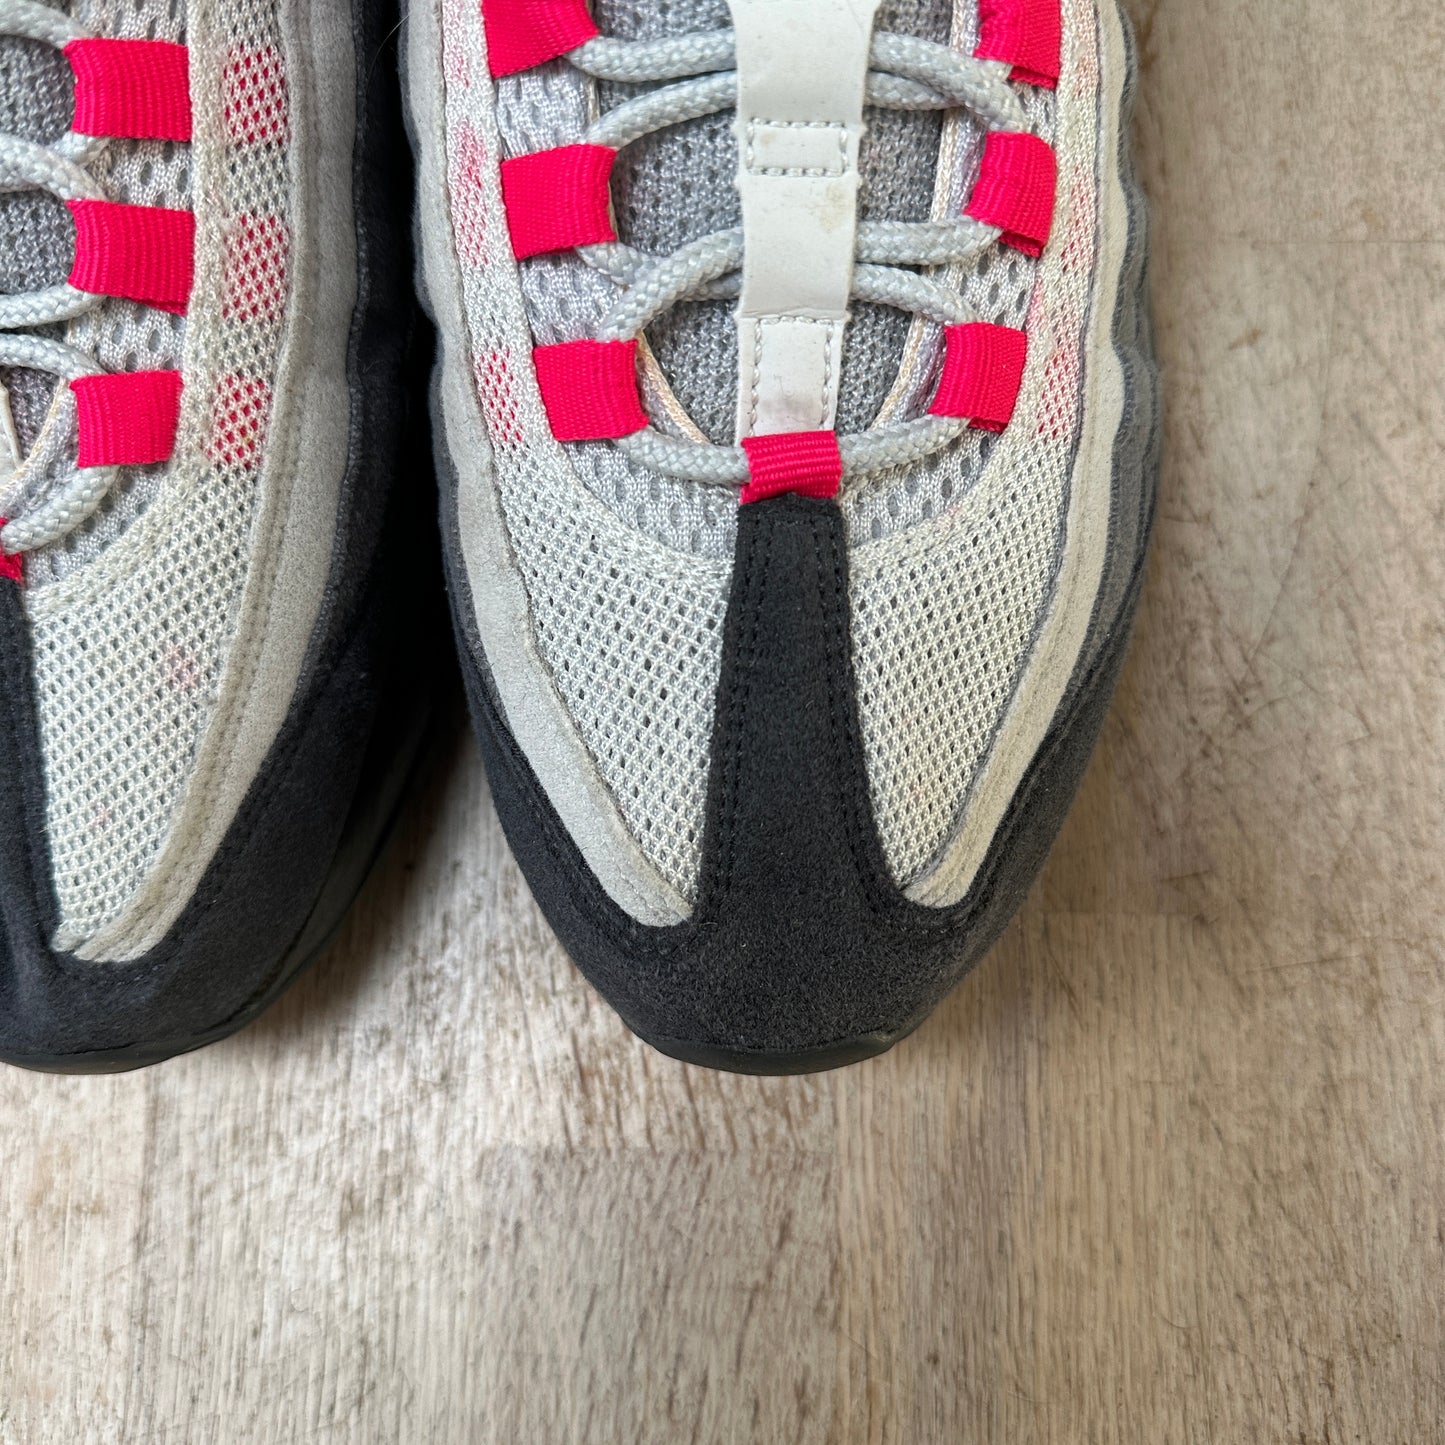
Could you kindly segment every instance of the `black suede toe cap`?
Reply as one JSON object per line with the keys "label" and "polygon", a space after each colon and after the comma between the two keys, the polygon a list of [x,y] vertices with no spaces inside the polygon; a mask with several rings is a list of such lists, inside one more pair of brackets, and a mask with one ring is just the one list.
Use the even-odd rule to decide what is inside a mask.
{"label": "black suede toe cap", "polygon": [[[833,504],[788,496],[742,509],[717,706],[701,877],[693,917],[671,928],[641,925],[610,899],[580,856],[498,713],[481,666],[467,666],[473,709],[501,820],[538,901],[573,958],[634,1031],[669,1054],[713,1066],[758,1072],[793,1072],[844,1064],[877,1053],[915,1028],[988,949],[1017,907],[1048,851],[1089,757],[1123,653],[1128,613],[1058,716],[1019,792],[967,897],[951,908],[933,909],[910,902],[890,879],[873,821],[854,698],[843,519]],[[1137,568],[1126,604],[1132,610]]]}

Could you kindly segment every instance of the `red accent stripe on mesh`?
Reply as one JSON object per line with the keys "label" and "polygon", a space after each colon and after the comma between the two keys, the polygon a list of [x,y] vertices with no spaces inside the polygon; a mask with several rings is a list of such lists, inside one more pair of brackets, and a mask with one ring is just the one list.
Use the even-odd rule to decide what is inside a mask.
{"label": "red accent stripe on mesh", "polygon": [[[23,561],[22,554],[18,553],[11,555],[0,552],[0,578],[6,579],[23,584]],[[0,517],[0,530],[8,524],[9,518]]]}
{"label": "red accent stripe on mesh", "polygon": [[68,279],[72,286],[91,293],[128,299],[181,315],[185,312],[193,280],[194,218],[191,212],[91,200],[67,201],[76,228],[75,259]]}
{"label": "red accent stripe on mesh", "polygon": [[945,357],[942,374],[929,412],[942,416],[968,418],[975,429],[1001,432],[1013,416],[1027,360],[1027,340],[1025,332],[984,322],[945,327]]}
{"label": "red accent stripe on mesh", "polygon": [[212,397],[212,417],[206,453],[219,468],[235,472],[255,470],[260,464],[269,426],[273,403],[272,388],[263,378],[241,373],[225,373],[217,378]]}
{"label": "red accent stripe on mesh", "polygon": [[1040,138],[1025,132],[990,132],[986,138],[978,178],[965,214],[1002,230],[1002,242],[1032,256],[1040,255],[1051,233],[1057,183],[1057,159],[1051,146]]}
{"label": "red accent stripe on mesh", "polygon": [[253,49],[234,45],[228,50],[222,73],[222,101],[223,121],[228,141],[238,146],[286,143],[290,138],[289,93],[285,60],[280,48],[272,45]]}
{"label": "red accent stripe on mesh", "polygon": [[1002,61],[1013,65],[1010,79],[1050,89],[1056,88],[1061,70],[1062,24],[1060,0],[979,0],[979,39],[974,54],[977,59]]}
{"label": "red accent stripe on mesh", "polygon": [[500,164],[501,184],[514,253],[518,259],[617,239],[609,214],[609,183],[616,152],[609,147],[594,145],[569,145],[507,159]]}
{"label": "red accent stripe on mesh", "polygon": [[283,314],[288,293],[290,252],[290,233],[286,222],[278,216],[243,212],[233,216],[227,224],[224,249],[222,315],[227,319],[249,323],[276,320]]}
{"label": "red accent stripe on mesh", "polygon": [[761,501],[784,492],[824,499],[836,496],[841,480],[843,467],[837,436],[833,431],[821,431],[769,434],[744,438],[741,443],[747,455],[750,479],[742,488],[740,499],[743,504]]}
{"label": "red accent stripe on mesh", "polygon": [[482,0],[481,9],[487,41],[489,70],[494,77],[505,76],[543,64],[594,38],[600,33],[587,9],[585,0]]}
{"label": "red accent stripe on mesh", "polygon": [[636,373],[637,342],[581,340],[534,348],[533,356],[540,392],[554,436],[560,441],[615,439],[645,428],[649,423],[640,401]]}
{"label": "red accent stripe on mesh", "polygon": [[149,40],[76,39],[63,46],[75,76],[73,130],[91,136],[180,141],[191,140],[192,126],[187,47],[172,42]]}
{"label": "red accent stripe on mesh", "polygon": [[101,374],[79,378],[69,383],[76,399],[78,420],[78,465],[82,467],[121,465],[142,465],[166,461],[172,456],[179,417],[182,382],[180,371],[167,370]]}

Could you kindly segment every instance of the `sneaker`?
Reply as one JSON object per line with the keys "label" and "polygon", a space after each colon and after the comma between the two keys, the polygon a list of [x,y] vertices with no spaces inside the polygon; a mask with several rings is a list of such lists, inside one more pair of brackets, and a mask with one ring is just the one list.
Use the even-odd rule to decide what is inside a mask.
{"label": "sneaker", "polygon": [[403,361],[414,312],[405,257],[406,148],[382,50],[392,22],[374,0],[77,0],[71,9],[7,0],[0,31],[0,514],[0,638],[4,661],[0,781],[9,823],[0,842],[0,1058],[49,1070],[107,1070],[147,1063],[232,1032],[262,1009],[322,945],[363,877],[399,791],[418,726],[420,688],[399,673],[413,544],[403,539],[419,499],[399,496]]}
{"label": "sneaker", "polygon": [[1156,385],[1145,313],[1145,227],[1129,159],[1131,42],[1111,0],[596,0],[420,0],[409,8],[405,83],[416,151],[425,291],[442,339],[435,400],[453,616],[496,807],[534,895],[572,957],[635,1032],[669,1055],[724,1068],[777,1073],[831,1067],[879,1052],[917,1026],[995,940],[1040,867],[1084,768],[1116,678],[1135,603],[1155,490]]}

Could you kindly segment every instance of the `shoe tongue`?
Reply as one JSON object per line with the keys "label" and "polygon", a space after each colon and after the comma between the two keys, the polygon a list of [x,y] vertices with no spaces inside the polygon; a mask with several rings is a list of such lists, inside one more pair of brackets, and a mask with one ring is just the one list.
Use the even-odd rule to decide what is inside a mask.
{"label": "shoe tongue", "polygon": [[[25,39],[0,36],[0,133],[40,143],[51,141],[66,131],[73,111],[72,75],[68,62],[55,47]],[[73,251],[73,225],[63,203],[44,191],[0,192],[0,293],[10,294],[40,289],[63,282],[69,273]],[[19,368],[0,369],[0,476],[17,460],[5,456],[13,439],[22,455],[30,449],[48,411],[56,380],[51,374]]]}
{"label": "shoe tongue", "polygon": [[[710,232],[740,224],[732,111],[657,131],[623,150],[614,169],[614,203],[620,237],[647,251],[665,253]],[[736,401],[736,337],[732,302],[695,302],[678,305],[648,328],[648,340],[680,403],[710,440],[727,445],[733,441]],[[862,219],[924,220],[930,215],[941,126],[941,113],[887,111],[869,107],[860,158]],[[906,314],[888,308],[856,304],[845,343],[837,422],[841,432],[861,431],[871,424],[896,377],[911,322]],[[627,40],[729,28],[732,20],[725,0],[596,0],[595,14],[602,33]],[[947,42],[953,13],[953,0],[884,0],[876,28]],[[601,85],[600,102],[605,111],[642,90],[642,86]]]}

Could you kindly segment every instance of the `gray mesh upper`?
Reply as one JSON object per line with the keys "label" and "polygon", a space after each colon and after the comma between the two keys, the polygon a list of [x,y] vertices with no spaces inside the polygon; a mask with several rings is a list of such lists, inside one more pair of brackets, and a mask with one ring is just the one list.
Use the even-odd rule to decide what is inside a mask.
{"label": "gray mesh upper", "polygon": [[[47,287],[62,282],[69,272],[73,245],[73,224],[62,202],[48,194],[34,191],[0,192],[0,293],[8,294]],[[47,142],[66,130],[73,107],[73,76],[67,60],[53,47],[26,39],[0,36],[0,131],[36,142]],[[40,429],[53,396],[56,379],[47,373],[15,368],[0,368],[0,383],[8,391],[12,417],[23,449],[29,451]]]}
{"label": "gray mesh upper", "polygon": [[[13,294],[65,281],[74,258],[74,227],[65,205],[47,192],[0,192],[0,291]],[[66,130],[73,112],[73,80],[69,63],[57,49],[31,40],[0,38],[0,130],[43,143]],[[110,299],[66,325],[43,329],[95,357],[109,371],[180,367],[185,319],[120,299]],[[97,512],[59,542],[29,555],[26,577],[35,585],[57,580],[97,556],[138,517],[155,497],[164,467],[124,467]],[[169,142],[112,140],[89,168],[111,200],[186,210],[190,205],[190,147]],[[69,8],[81,24],[114,38],[183,39],[184,15],[177,0],[122,4],[114,0],[78,0]],[[9,391],[12,415],[23,449],[32,447],[51,405],[57,381],[48,373],[0,367],[0,382]]]}
{"label": "gray mesh upper", "polygon": [[[711,723],[719,673],[718,625],[730,580],[738,502],[730,490],[652,473],[609,443],[557,445],[526,359],[532,346],[595,336],[616,285],[573,253],[516,262],[484,243],[507,223],[494,175],[475,186],[480,156],[517,154],[581,140],[594,103],[613,108],[638,88],[593,83],[564,60],[498,82],[495,88],[447,83],[442,98],[448,173],[445,184],[466,334],[451,337],[486,422],[493,450],[485,456],[452,436],[461,484],[495,492],[528,608],[541,676],[507,684],[513,698],[555,703],[595,768],[590,796],[605,796],[649,863],[685,901],[693,898],[700,861]],[[845,478],[838,500],[848,526],[853,662],[872,804],[888,866],[901,886],[915,885],[965,832],[975,786],[1012,736],[1007,719],[1052,619],[1091,604],[1087,597],[1054,607],[1068,546],[1071,487],[1089,364],[1089,307],[1100,260],[1097,0],[1063,0],[1066,77],[1058,92],[1016,87],[1031,129],[1054,144],[1060,167],[1055,238],[1039,261],[996,246],[972,264],[937,268],[930,278],[959,292],[982,319],[1028,331],[1028,364],[1014,420],[1000,437],[973,429],[920,462]],[[738,221],[731,113],[665,128],[624,148],[614,170],[613,203],[622,240],[660,254]],[[860,213],[865,220],[945,219],[961,213],[976,178],[983,133],[969,114],[868,110]],[[657,367],[642,366],[644,394],[656,429],[732,443],[737,360],[732,302],[679,303],[643,332]],[[845,340],[839,430],[848,434],[921,415],[938,380],[941,327],[904,312],[855,304]],[[727,28],[731,18],[722,0],[598,0],[603,34],[624,39]],[[885,4],[878,27],[973,50],[978,0]],[[447,66],[466,76],[483,41],[468,9],[440,39]],[[547,738],[522,723],[518,742],[550,767]],[[479,608],[483,645],[495,650]],[[563,773],[545,786],[569,788]]]}

